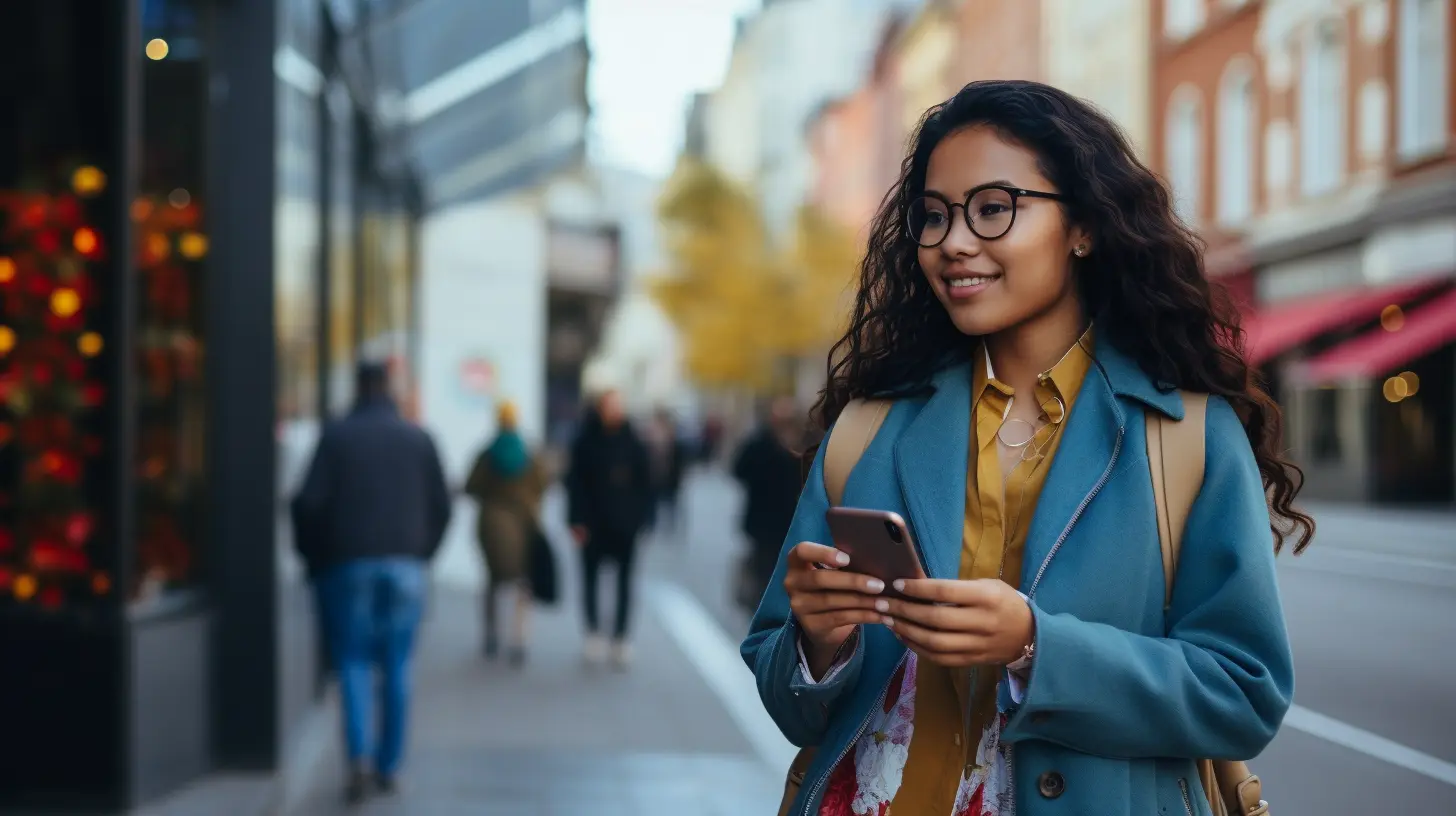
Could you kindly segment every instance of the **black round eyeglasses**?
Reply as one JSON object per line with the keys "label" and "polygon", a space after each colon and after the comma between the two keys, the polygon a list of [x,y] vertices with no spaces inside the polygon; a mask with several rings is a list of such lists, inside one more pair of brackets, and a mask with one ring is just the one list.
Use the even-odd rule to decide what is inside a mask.
{"label": "black round eyeglasses", "polygon": [[989,184],[971,189],[962,203],[953,203],[940,193],[926,192],[912,201],[906,215],[908,236],[923,248],[932,248],[940,245],[948,236],[952,225],[951,212],[956,207],[961,208],[965,222],[972,233],[983,240],[994,240],[1004,236],[1014,224],[1018,200],[1023,197],[1065,201],[1065,197],[1060,194],[1035,191],[998,184]]}

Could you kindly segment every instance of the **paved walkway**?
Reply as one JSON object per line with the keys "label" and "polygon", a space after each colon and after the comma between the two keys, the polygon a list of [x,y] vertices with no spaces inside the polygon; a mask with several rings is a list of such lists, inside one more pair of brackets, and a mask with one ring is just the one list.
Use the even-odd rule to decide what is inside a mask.
{"label": "paved walkway", "polygon": [[[424,632],[416,678],[411,749],[398,796],[373,800],[355,812],[368,816],[433,816],[503,814],[669,815],[773,813],[783,779],[737,725],[700,670],[660,620],[662,605],[652,601],[664,554],[660,546],[648,556],[634,627],[635,662],[627,673],[588,668],[581,663],[575,592],[560,607],[537,616],[531,660],[519,672],[479,656],[476,598],[459,590],[442,591],[434,598]],[[321,816],[349,813],[340,800],[342,772],[337,749],[294,813]],[[575,589],[574,559],[563,559],[563,578]]]}

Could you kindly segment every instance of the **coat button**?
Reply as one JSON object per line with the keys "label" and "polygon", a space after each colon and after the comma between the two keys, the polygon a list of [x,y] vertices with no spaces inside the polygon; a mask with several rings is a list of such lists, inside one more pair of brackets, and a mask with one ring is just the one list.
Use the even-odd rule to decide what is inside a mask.
{"label": "coat button", "polygon": [[1062,775],[1055,771],[1049,771],[1041,774],[1038,779],[1038,791],[1045,799],[1057,799],[1065,790],[1065,781]]}

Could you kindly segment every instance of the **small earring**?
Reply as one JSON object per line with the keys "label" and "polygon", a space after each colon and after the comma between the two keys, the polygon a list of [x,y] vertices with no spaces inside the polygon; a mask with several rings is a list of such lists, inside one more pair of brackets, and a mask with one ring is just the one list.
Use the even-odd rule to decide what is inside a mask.
{"label": "small earring", "polygon": [[1085,256],[1086,252],[1086,248],[1085,245],[1080,245],[1075,248],[1074,253],[1078,258]]}

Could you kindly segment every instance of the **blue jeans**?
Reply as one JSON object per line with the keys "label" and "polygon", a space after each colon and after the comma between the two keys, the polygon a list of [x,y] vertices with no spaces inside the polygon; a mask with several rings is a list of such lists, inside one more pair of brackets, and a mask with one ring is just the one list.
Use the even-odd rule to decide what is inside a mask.
{"label": "blue jeans", "polygon": [[[410,690],[409,663],[424,605],[426,573],[424,562],[408,558],[372,558],[348,561],[329,568],[318,577],[316,584],[329,652],[333,660],[341,691],[348,756],[353,768],[372,760],[376,773],[391,777],[399,768],[404,746]],[[381,713],[375,738],[375,667],[382,675],[378,690]]]}

